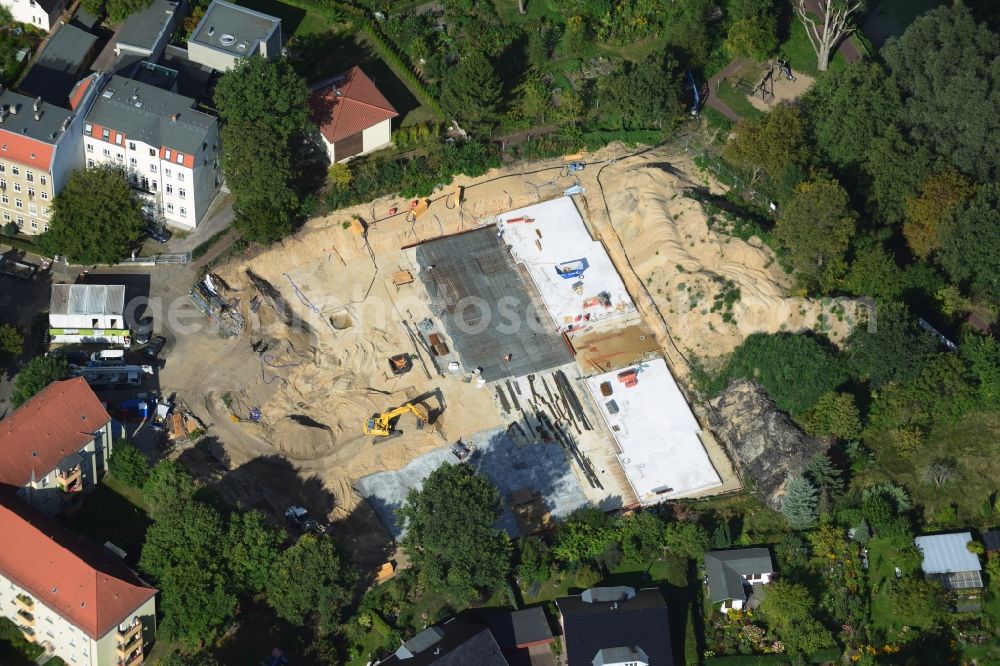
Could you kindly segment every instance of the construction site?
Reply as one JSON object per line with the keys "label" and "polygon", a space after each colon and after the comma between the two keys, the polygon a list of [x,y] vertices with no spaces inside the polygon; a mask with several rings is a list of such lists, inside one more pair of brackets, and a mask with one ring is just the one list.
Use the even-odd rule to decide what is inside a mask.
{"label": "construction site", "polygon": [[[564,159],[535,163],[529,174],[495,171],[412,202],[388,198],[316,221],[277,245],[220,265],[197,290],[218,328],[180,339],[173,355],[186,360],[163,368],[161,379],[207,427],[207,443],[179,453],[191,467],[214,481],[229,499],[279,515],[292,503],[327,518],[360,560],[385,561],[384,544],[402,533],[393,512],[433,469],[442,464],[472,464],[496,484],[506,500],[502,526],[513,535],[539,532],[580,506],[620,509],[738,490],[740,480],[685,386],[686,355],[721,356],[752,332],[775,330],[793,318],[804,328],[815,325],[821,305],[789,296],[789,281],[767,248],[713,232],[699,203],[684,194],[694,186],[718,190],[683,155],[663,149],[637,154],[614,145],[595,155],[574,157],[587,168],[567,169]],[[719,313],[679,307],[675,283],[681,279],[710,298],[728,280],[744,291],[736,322],[722,322]]]}

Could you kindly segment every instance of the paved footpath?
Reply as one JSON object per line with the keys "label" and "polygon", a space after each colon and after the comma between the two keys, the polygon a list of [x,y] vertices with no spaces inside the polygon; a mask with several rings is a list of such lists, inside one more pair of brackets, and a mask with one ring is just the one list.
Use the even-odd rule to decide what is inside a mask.
{"label": "paved footpath", "polygon": [[706,101],[706,105],[716,110],[730,120],[737,123],[743,119],[737,114],[723,101],[716,96],[715,92],[718,88],[721,82],[732,76],[746,64],[747,60],[743,58],[736,58],[722,70],[709,79],[708,84],[708,95]]}

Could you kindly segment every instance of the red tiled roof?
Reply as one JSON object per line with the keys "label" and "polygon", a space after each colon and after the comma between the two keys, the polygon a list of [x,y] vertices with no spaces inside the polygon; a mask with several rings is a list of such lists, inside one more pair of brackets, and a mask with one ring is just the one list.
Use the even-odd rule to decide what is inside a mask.
{"label": "red tiled roof", "polygon": [[71,92],[69,101],[71,109],[75,110],[82,100],[84,95],[89,88],[90,84],[94,81],[94,77],[88,77],[78,82]]}
{"label": "red tiled roof", "polygon": [[127,619],[141,606],[156,594],[156,590],[145,585],[119,561],[101,548],[81,538],[8,493],[0,493],[0,532],[3,536],[3,546],[0,550],[0,571],[36,599],[97,640]]}
{"label": "red tiled roof", "polygon": [[319,125],[321,133],[328,142],[333,143],[399,115],[374,84],[359,67],[355,67],[336,78],[331,86],[316,91],[311,98],[314,121]]}
{"label": "red tiled roof", "polygon": [[7,130],[0,130],[0,157],[14,161],[26,166],[40,168],[50,172],[54,146],[43,141],[20,135]]}
{"label": "red tiled roof", "polygon": [[31,480],[32,472],[39,478],[53,470],[66,457],[76,452],[93,439],[93,434],[110,421],[110,416],[84,379],[76,378],[54,382],[23,405],[0,423],[0,483],[20,488]]}

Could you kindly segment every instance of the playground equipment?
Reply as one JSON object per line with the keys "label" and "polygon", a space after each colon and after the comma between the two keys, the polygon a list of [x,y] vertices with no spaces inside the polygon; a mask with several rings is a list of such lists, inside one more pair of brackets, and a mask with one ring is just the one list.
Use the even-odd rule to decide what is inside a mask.
{"label": "playground equipment", "polygon": [[691,69],[687,70],[688,82],[692,92],[693,104],[690,113],[692,117],[696,117],[699,115],[701,106],[702,98]]}

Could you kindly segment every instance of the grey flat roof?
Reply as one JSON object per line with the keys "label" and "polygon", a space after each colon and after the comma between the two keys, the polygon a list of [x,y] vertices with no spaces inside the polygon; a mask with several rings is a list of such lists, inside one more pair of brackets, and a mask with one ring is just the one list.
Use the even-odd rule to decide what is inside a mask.
{"label": "grey flat roof", "polygon": [[716,603],[732,599],[745,600],[747,596],[743,584],[743,577],[775,572],[774,565],[769,550],[765,548],[749,548],[714,551],[705,554],[705,565],[712,602]]}
{"label": "grey flat roof", "polygon": [[57,144],[63,133],[62,128],[64,121],[75,116],[73,112],[56,106],[50,103],[42,103],[40,119],[36,120],[32,109],[36,99],[7,89],[0,96],[0,102],[7,110],[16,105],[17,109],[16,114],[10,112],[4,113],[0,131],[13,133],[20,136],[24,136],[53,145]]}
{"label": "grey flat roof", "polygon": [[65,284],[57,284],[52,286],[49,314],[66,315],[121,315],[124,311],[125,285]]}
{"label": "grey flat roof", "polygon": [[[573,361],[573,355],[549,319],[533,282],[514,261],[505,245],[498,239],[496,225],[424,242],[416,247],[416,259],[421,268],[418,276],[431,298],[433,312],[440,320],[463,364],[467,369],[482,368],[482,378],[488,381],[542,372]],[[511,355],[510,361],[503,360],[507,353]]]}
{"label": "grey flat roof", "polygon": [[246,55],[253,52],[257,43],[268,38],[280,24],[280,19],[221,0],[213,0],[189,40],[239,56]]}
{"label": "grey flat roof", "polygon": [[151,51],[156,44],[159,36],[171,20],[179,3],[168,0],[153,0],[152,4],[146,9],[140,12],[132,14],[126,19],[117,35],[117,43]]}
{"label": "grey flat roof", "polygon": [[20,90],[27,94],[42,98],[49,103],[64,106],[68,104],[68,96],[77,80],[77,73],[86,65],[90,65],[88,61],[98,37],[70,23],[58,28],[48,41],[43,51],[32,65],[19,86]]}
{"label": "grey flat roof", "polygon": [[194,154],[199,150],[216,124],[216,118],[193,109],[194,100],[160,88],[116,75],[111,79],[97,99],[87,117],[87,122],[123,132],[130,139],[139,140],[153,146],[164,146],[189,154]]}
{"label": "grey flat roof", "polygon": [[977,555],[968,551],[967,544],[972,541],[971,533],[967,532],[962,533],[930,535],[916,537],[915,544],[921,551],[923,555],[922,568],[925,574],[945,574],[957,572],[980,571],[981,565]]}

